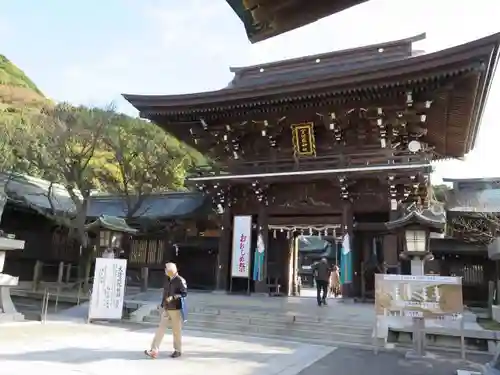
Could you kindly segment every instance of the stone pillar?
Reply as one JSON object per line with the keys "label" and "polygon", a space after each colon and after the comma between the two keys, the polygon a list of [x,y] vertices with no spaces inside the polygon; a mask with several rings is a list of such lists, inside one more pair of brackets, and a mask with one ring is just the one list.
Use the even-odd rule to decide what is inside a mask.
{"label": "stone pillar", "polygon": [[57,283],[59,286],[62,285],[64,276],[64,262],[60,262],[59,264],[58,271]]}
{"label": "stone pillar", "polygon": [[357,259],[356,255],[352,246],[353,240],[353,219],[352,206],[351,202],[347,200],[343,200],[342,207],[342,235],[349,234],[350,245],[351,245],[353,273],[353,278],[351,283],[344,283],[342,286],[342,297],[352,298],[354,295],[354,283],[358,278],[356,274],[357,265],[355,263]]}
{"label": "stone pillar", "polygon": [[65,279],[65,283],[68,284],[69,284],[71,278],[71,274],[72,264],[67,264],[66,266]]}
{"label": "stone pillar", "polygon": [[231,252],[231,222],[232,216],[230,207],[226,207],[222,219],[222,224],[220,230],[219,246],[218,251],[217,262],[216,289],[226,291],[228,290],[228,279],[230,270]]}
{"label": "stone pillar", "polygon": [[418,257],[412,257],[411,262],[411,275],[420,276],[424,275],[424,261],[422,258]]}
{"label": "stone pillar", "polygon": [[24,248],[24,241],[17,240],[8,238],[0,237],[0,322],[11,321],[24,320],[24,316],[16,311],[16,309],[11,299],[10,292],[10,288],[18,285],[19,278],[3,273],[3,271],[6,255],[6,251],[12,251],[19,250]]}
{"label": "stone pillar", "polygon": [[269,292],[267,284],[268,284],[267,275],[268,251],[269,236],[268,223],[268,219],[266,205],[263,203],[260,204],[257,220],[258,221],[257,228],[257,235],[261,234],[264,244],[264,255],[263,274],[261,280],[255,282],[255,293],[267,293]]}

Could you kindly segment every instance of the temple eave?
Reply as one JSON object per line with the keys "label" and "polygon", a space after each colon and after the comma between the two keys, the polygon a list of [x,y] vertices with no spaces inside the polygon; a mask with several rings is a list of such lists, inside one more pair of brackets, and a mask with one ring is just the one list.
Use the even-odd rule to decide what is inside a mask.
{"label": "temple eave", "polygon": [[283,95],[289,95],[295,92],[301,92],[305,89],[316,90],[335,88],[347,90],[365,85],[371,87],[377,86],[382,87],[402,83],[410,83],[465,71],[480,68],[484,71],[486,82],[490,79],[498,60],[498,50],[500,42],[500,33],[498,33],[472,42],[429,54],[391,62],[381,65],[373,65],[368,68],[344,71],[322,76],[309,77],[285,85],[281,82],[275,85],[261,85],[257,88],[227,88],[219,90],[199,93],[178,95],[143,95],[123,94],[124,98],[140,111],[150,111],[155,108],[166,110],[170,108],[175,108],[200,105],[215,105],[224,103],[230,100],[242,100],[279,94]]}

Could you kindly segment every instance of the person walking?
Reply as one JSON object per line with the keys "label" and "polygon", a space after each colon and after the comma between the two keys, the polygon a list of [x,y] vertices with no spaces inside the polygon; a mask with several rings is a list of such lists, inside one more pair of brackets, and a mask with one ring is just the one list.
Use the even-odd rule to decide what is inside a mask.
{"label": "person walking", "polygon": [[327,296],[331,270],[329,266],[326,258],[322,258],[319,262],[316,263],[312,266],[314,278],[315,278],[317,293],[317,300],[318,306],[327,305],[326,300]]}
{"label": "person walking", "polygon": [[157,358],[159,352],[159,348],[164,336],[166,329],[170,326],[172,330],[174,351],[171,355],[172,358],[177,358],[181,356],[182,352],[182,326],[184,322],[183,313],[183,300],[187,295],[187,282],[178,273],[176,263],[166,263],[165,268],[166,279],[164,285],[164,290],[160,309],[162,310],[160,323],[152,341],[151,348],[144,352],[148,357]]}
{"label": "person walking", "polygon": [[333,265],[331,274],[330,279],[330,292],[335,298],[339,296],[340,294],[340,278],[339,269],[337,265]]}

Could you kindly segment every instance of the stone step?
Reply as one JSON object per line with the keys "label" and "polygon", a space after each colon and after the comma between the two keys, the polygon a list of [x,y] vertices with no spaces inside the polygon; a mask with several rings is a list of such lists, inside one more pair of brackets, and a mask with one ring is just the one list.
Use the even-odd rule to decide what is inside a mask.
{"label": "stone step", "polygon": [[[242,334],[259,337],[276,337],[289,339],[297,341],[310,342],[319,342],[330,345],[336,345],[339,343],[347,343],[365,345],[371,345],[372,341],[371,335],[356,335],[334,332],[318,331],[291,329],[284,327],[274,326],[261,326],[250,324],[242,324],[226,323],[218,321],[208,322],[204,322],[189,320],[186,324],[186,329],[201,331],[230,333],[235,334]],[[157,319],[151,320],[148,316],[145,320],[146,323],[158,324]]]}
{"label": "stone step", "polygon": [[[318,322],[314,321],[310,322],[303,320],[294,320],[290,318],[286,319],[270,317],[266,318],[260,318],[232,315],[203,314],[199,313],[191,313],[187,316],[189,321],[204,322],[208,323],[215,322],[230,324],[241,324],[246,325],[250,324],[263,327],[271,326],[272,327],[276,326],[283,327],[287,329],[299,329],[317,331],[323,331],[327,329],[331,331],[348,334],[371,335],[374,327],[360,325],[354,326],[350,323],[337,321],[334,323]],[[159,312],[155,312],[147,316],[149,321],[159,322]]]}
{"label": "stone step", "polygon": [[[226,317],[241,317],[247,319],[271,319],[275,321],[292,322],[335,324],[346,324],[352,326],[372,327],[374,323],[369,318],[365,319],[359,319],[341,314],[337,315],[335,310],[327,310],[328,308],[322,308],[318,311],[313,309],[309,314],[301,314],[291,311],[269,312],[264,310],[260,311],[238,309],[195,307],[188,309],[189,314],[201,314],[214,315]],[[159,315],[158,309],[154,306],[150,306],[150,315]]]}
{"label": "stone step", "polygon": [[[337,331],[332,328],[323,327],[314,329],[306,326],[298,327],[294,327],[276,324],[275,325],[269,324],[264,325],[252,324],[248,324],[248,322],[238,322],[218,320],[195,320],[191,315],[186,323],[186,329],[194,329],[204,331],[222,330],[222,331],[240,334],[249,334],[257,336],[268,335],[284,338],[300,338],[306,340],[319,340],[329,343],[333,345],[339,342],[346,342],[370,345],[372,342],[371,331],[363,332],[353,332],[349,333]],[[144,319],[145,322],[159,324],[159,318],[149,316]]]}

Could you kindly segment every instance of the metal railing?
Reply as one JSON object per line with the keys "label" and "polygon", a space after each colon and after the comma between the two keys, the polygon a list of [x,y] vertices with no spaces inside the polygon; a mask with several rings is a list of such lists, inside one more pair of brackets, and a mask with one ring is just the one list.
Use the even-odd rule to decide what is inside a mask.
{"label": "metal railing", "polygon": [[[47,320],[48,310],[50,302],[54,300],[54,312],[56,313],[58,309],[59,301],[62,291],[71,291],[77,288],[77,295],[76,306],[80,305],[85,294],[83,290],[83,285],[88,281],[90,286],[92,282],[94,277],[89,277],[89,278],[77,280],[77,281],[72,283],[66,284],[61,284],[54,287],[46,287],[43,295],[41,307],[41,323],[44,324]],[[87,293],[90,298],[91,291]]]}

